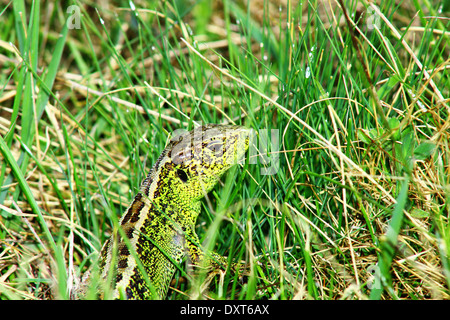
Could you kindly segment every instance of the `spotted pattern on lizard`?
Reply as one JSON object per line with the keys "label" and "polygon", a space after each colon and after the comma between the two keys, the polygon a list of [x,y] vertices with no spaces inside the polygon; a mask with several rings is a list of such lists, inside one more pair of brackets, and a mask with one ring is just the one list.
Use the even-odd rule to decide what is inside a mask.
{"label": "spotted pattern on lizard", "polygon": [[[201,209],[201,200],[217,183],[222,175],[234,164],[243,158],[249,143],[249,129],[238,126],[208,124],[174,137],[159,157],[142,184],[139,192],[119,221],[121,231],[117,231],[105,243],[101,251],[99,265],[103,284],[99,290],[101,298],[154,299],[164,299],[176,268],[186,254],[194,265],[205,264],[213,268],[225,268],[228,259],[215,253],[205,253],[198,244],[199,240],[195,232],[195,224]],[[84,287],[88,286],[90,275],[84,279]]]}

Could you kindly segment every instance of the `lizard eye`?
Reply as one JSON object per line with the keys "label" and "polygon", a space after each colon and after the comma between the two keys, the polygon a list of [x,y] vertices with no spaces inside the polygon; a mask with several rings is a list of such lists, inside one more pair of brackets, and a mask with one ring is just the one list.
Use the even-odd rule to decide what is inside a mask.
{"label": "lizard eye", "polygon": [[188,176],[185,171],[184,171],[180,169],[178,169],[177,172],[177,174],[181,181],[182,180],[183,182],[187,182],[188,180]]}
{"label": "lizard eye", "polygon": [[218,152],[222,150],[223,146],[223,142],[218,140],[215,140],[209,143],[205,146],[206,148],[213,152]]}

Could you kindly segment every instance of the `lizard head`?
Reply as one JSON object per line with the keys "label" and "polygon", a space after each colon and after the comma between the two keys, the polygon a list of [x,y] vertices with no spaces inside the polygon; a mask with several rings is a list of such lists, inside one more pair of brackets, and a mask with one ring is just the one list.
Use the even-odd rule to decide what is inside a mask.
{"label": "lizard head", "polygon": [[220,177],[232,166],[242,160],[249,145],[249,136],[250,130],[241,126],[208,124],[175,136],[168,145],[163,153],[165,157],[164,165],[166,178],[172,192],[179,194],[186,200],[191,202],[200,199],[216,185]]}

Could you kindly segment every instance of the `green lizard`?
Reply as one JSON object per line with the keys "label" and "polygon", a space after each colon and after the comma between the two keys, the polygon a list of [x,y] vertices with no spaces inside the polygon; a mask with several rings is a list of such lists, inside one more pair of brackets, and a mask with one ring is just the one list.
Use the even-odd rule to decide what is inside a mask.
{"label": "green lizard", "polygon": [[[195,224],[201,209],[200,201],[217,183],[221,175],[244,156],[249,144],[249,130],[241,126],[219,125],[209,124],[174,137],[162,153],[141,186],[140,191],[119,221],[122,232],[115,232],[102,248],[99,263],[101,275],[100,297],[136,299],[162,299],[166,296],[170,282],[179,263],[187,253],[189,259],[195,265],[205,265],[215,269],[227,267],[227,259],[215,253],[206,253],[198,246],[199,240],[195,232]],[[89,273],[84,279],[78,294],[82,296],[89,284],[90,278]],[[104,296],[105,283],[110,285],[112,295]],[[236,272],[238,264],[231,266]]]}

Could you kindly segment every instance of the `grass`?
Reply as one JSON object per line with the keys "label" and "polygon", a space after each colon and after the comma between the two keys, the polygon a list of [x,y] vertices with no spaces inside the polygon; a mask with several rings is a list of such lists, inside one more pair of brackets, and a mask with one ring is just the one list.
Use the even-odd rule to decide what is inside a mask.
{"label": "grass", "polygon": [[[446,1],[343,1],[309,1],[297,2],[241,1],[118,1],[97,6],[89,1],[48,2],[2,1],[0,33],[0,152],[0,299],[66,299],[77,278],[95,261],[95,256],[175,129],[190,129],[200,123],[240,123],[259,132],[258,149],[244,166],[233,169],[203,203],[196,230],[204,245],[235,260],[245,259],[253,265],[253,272],[244,285],[229,274],[186,284],[179,270],[167,299],[450,299],[450,135],[449,124],[450,58],[450,8]],[[273,174],[262,174],[274,165]]]}

